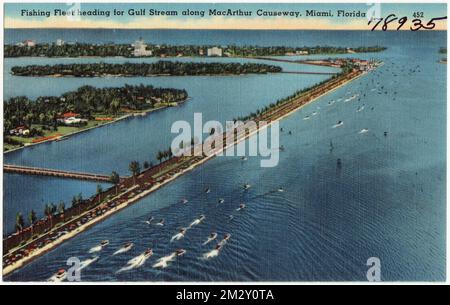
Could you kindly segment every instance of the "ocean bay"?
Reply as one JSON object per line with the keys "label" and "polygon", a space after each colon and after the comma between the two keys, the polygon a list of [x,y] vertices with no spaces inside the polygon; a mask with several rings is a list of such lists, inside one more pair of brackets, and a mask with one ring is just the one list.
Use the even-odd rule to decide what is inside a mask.
{"label": "ocean bay", "polygon": [[[84,242],[93,244],[101,238],[111,238],[116,230],[115,226],[126,228],[112,245],[131,239],[137,239],[141,247],[152,243],[159,256],[167,253],[173,246],[162,241],[176,228],[204,213],[207,218],[204,226],[181,242],[190,254],[177,263],[177,269],[169,268],[162,272],[156,272],[149,267],[126,274],[114,275],[114,269],[124,262],[119,258],[100,260],[86,271],[86,280],[245,280],[330,279],[326,268],[339,268],[342,279],[361,279],[366,275],[357,268],[371,252],[378,252],[392,270],[386,274],[392,280],[416,274],[418,279],[440,278],[442,274],[433,265],[441,266],[443,256],[441,228],[444,223],[440,214],[444,208],[441,166],[446,163],[441,154],[446,145],[442,140],[444,118],[439,113],[444,106],[445,83],[439,82],[439,90],[428,92],[429,114],[426,120],[417,121],[425,106],[421,102],[420,88],[426,88],[429,74],[445,73],[445,66],[437,64],[438,55],[431,50],[439,48],[439,33],[421,34],[430,42],[419,51],[408,46],[415,43],[401,35],[394,46],[389,32],[379,36],[388,46],[387,52],[360,56],[382,58],[386,63],[380,70],[387,78],[370,74],[314,102],[281,123],[284,129],[294,132],[291,136],[283,134],[281,140],[286,149],[282,154],[279,168],[263,171],[252,158],[243,164],[239,159],[218,158],[93,228],[87,241],[85,233],[77,237],[50,253],[11,275],[11,279],[29,278],[42,279],[53,273],[69,254],[79,254]],[[11,79],[5,82],[5,96],[57,94],[90,82],[103,86],[132,82],[174,87],[187,90],[192,99],[180,107],[169,109],[141,118],[134,118],[87,132],[60,143],[45,144],[5,155],[5,162],[10,163],[109,173],[114,169],[126,175],[129,161],[135,159],[142,161],[153,157],[157,149],[167,147],[172,138],[166,132],[159,135],[157,131],[169,130],[173,120],[190,118],[193,112],[202,112],[207,119],[224,120],[249,112],[326,78],[322,76],[272,75],[264,76],[249,75],[236,77],[109,78],[92,80],[72,79],[19,79],[20,86]],[[197,260],[204,248],[193,246],[212,230],[234,233],[229,246],[217,259],[202,263]],[[399,82],[390,71],[392,64],[407,66],[419,52],[428,52],[421,74],[410,75],[411,83],[406,84],[394,103],[394,91]],[[145,237],[140,221],[151,213],[167,218],[168,230],[151,230],[151,237]],[[5,62],[5,74],[8,66],[40,62],[96,62],[98,58],[66,59],[20,58]],[[367,109],[356,116],[356,105],[339,103],[329,106],[327,102],[355,94],[366,95],[364,101],[354,101]],[[235,220],[224,221],[227,215],[234,213],[234,205],[241,201],[247,202],[248,208],[244,215],[235,215]],[[357,248],[359,239],[370,240],[367,251],[361,251],[352,259],[347,256]],[[380,80],[389,92],[383,99],[371,90]],[[285,257],[284,263],[276,270],[264,263]],[[252,183],[252,193],[239,193],[239,186],[247,182]],[[281,64],[290,70],[319,69],[300,65]],[[343,172],[336,176],[336,160],[339,156],[343,161]],[[189,197],[190,203],[182,208],[177,203],[181,197]],[[412,261],[420,265],[421,274],[406,266]],[[341,119],[346,123],[343,128],[334,130],[330,127]],[[400,196],[412,192],[409,202],[416,207],[411,208]],[[217,207],[215,202],[222,196],[228,204],[221,208]],[[101,58],[104,62],[129,61],[121,58]],[[213,197],[201,192],[205,186],[211,186]],[[95,277],[99,270],[112,270],[102,278]],[[406,227],[396,233],[392,232],[399,221]],[[315,111],[317,116],[307,122],[301,119]],[[430,242],[419,244],[428,233],[433,236]],[[287,190],[283,194],[272,193],[281,185]],[[328,152],[330,139],[336,148],[332,155]],[[369,130],[365,137],[357,134],[362,128]],[[41,92],[35,91],[24,92],[24,88],[40,88]],[[423,202],[434,203],[424,212]],[[382,137],[386,128],[389,132],[388,140]],[[369,190],[377,184],[375,197]],[[396,241],[384,247],[383,240]],[[405,50],[400,55],[392,52],[400,49]],[[417,230],[412,227],[413,223],[422,225]],[[295,259],[287,259],[291,253],[296,253]],[[238,261],[230,269],[227,264]],[[346,224],[350,216],[356,219]],[[313,40],[299,43],[313,44]],[[438,149],[431,152],[429,145]],[[416,186],[426,190],[423,194]],[[228,32],[222,36],[225,42]]]}

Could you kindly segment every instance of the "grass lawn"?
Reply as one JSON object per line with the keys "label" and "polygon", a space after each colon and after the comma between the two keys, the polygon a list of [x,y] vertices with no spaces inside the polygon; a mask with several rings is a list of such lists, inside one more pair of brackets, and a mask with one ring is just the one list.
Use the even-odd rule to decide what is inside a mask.
{"label": "grass lawn", "polygon": [[[41,129],[44,135],[35,137],[30,137],[10,136],[10,138],[23,144],[28,145],[33,143],[33,140],[38,139],[44,137],[58,137],[90,128],[102,125],[112,121],[101,121],[89,120],[85,126],[78,127],[72,126],[58,126],[57,131],[53,130],[53,127],[49,130],[43,130],[41,125],[36,124],[31,126],[31,128]],[[14,149],[20,147],[19,145],[15,145],[4,143],[4,151]],[[112,117],[114,121],[117,117],[117,115],[116,117]],[[101,117],[100,116],[95,117]]]}
{"label": "grass lawn", "polygon": [[[53,128],[49,128],[49,130],[44,130],[43,127],[45,126],[38,124],[33,124],[30,129],[33,128],[44,131],[42,136],[30,137],[10,136],[10,138],[23,144],[26,146],[32,144],[34,140],[46,137],[53,137],[55,138],[67,135],[72,133],[99,126],[109,123],[113,122],[127,113],[122,113],[114,115],[98,113],[99,114],[93,114],[93,118],[111,118],[111,120],[89,120],[85,126],[78,127],[72,126],[58,126],[57,131],[53,130]],[[20,147],[19,145],[15,145],[4,143],[4,151],[6,151]],[[140,112],[139,110],[134,112]]]}

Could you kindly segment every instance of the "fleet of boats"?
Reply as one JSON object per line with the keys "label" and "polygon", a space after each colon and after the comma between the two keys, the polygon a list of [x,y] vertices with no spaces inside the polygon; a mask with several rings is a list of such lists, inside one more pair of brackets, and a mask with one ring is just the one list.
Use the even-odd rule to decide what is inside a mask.
{"label": "fleet of boats", "polygon": [[[146,260],[153,256],[153,250],[149,248],[142,253],[128,261],[125,267],[121,268],[118,272],[122,272],[143,266]],[[180,248],[171,253],[156,260],[152,268],[165,268],[178,258],[186,254],[186,250]],[[170,241],[175,242],[185,237],[189,229],[201,224],[206,219],[205,215],[200,215],[185,228],[181,228],[176,234],[171,237]],[[208,252],[204,253],[203,258],[207,259],[218,256],[223,247],[227,244],[231,237],[231,233],[226,233],[220,241]],[[48,281],[61,282],[68,278],[66,269],[59,269]],[[134,243],[128,242],[111,254],[116,255],[123,254],[133,249]],[[89,253],[101,252],[105,247],[109,245],[109,240],[104,240],[90,249]],[[328,102],[327,105],[330,106],[340,101],[349,102],[359,97],[359,94],[354,94],[347,98],[339,98]],[[164,226],[165,220],[160,218],[159,222],[154,223],[155,217],[151,216],[144,222],[149,225]],[[205,246],[216,240],[218,236],[218,232],[212,232],[201,245]],[[98,260],[98,256],[82,261],[80,270],[85,268],[94,262]],[[313,111],[310,115],[306,115],[302,120],[309,120],[311,117],[319,115],[318,111]],[[236,211],[240,211],[246,208],[246,203],[240,203]],[[331,127],[335,128],[343,126],[344,122],[340,120]],[[251,188],[250,184],[246,183],[241,186],[245,192]],[[365,108],[364,103],[355,110],[360,113]],[[370,130],[363,128],[357,133],[361,134],[366,133]],[[202,191],[206,194],[211,193],[211,189],[207,187]],[[222,205],[225,201],[225,198],[219,198],[217,202]],[[183,205],[189,202],[185,197],[180,200]],[[284,188],[280,186],[276,192],[284,192]],[[285,149],[283,145],[279,147],[280,151]],[[246,156],[240,159],[243,161],[247,160]],[[229,220],[235,218],[231,214]],[[387,131],[383,134],[387,137]],[[290,130],[289,134],[293,134]],[[341,161],[338,158],[338,163]],[[347,94],[351,94],[349,91]],[[317,107],[318,110],[321,108]]]}

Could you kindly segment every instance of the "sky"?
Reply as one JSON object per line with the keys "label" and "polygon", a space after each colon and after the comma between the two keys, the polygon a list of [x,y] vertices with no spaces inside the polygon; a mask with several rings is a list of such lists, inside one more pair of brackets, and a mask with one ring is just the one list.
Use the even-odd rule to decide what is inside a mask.
{"label": "sky", "polygon": [[[261,4],[251,3],[222,3],[218,4],[204,3],[189,4],[183,3],[162,4],[154,3],[84,3],[80,4],[52,3],[6,3],[4,7],[4,22],[5,28],[101,28],[124,29],[242,29],[278,29],[285,30],[306,29],[329,30],[367,30],[371,28],[367,24],[367,17],[337,17],[338,10],[343,10],[348,13],[359,12],[368,14],[368,11],[378,13],[381,17],[385,17],[392,13],[400,18],[404,16],[408,17],[408,22],[403,29],[408,29],[414,12],[423,12],[422,20],[425,25],[431,18],[447,16],[447,8],[445,3],[437,4],[421,4],[417,3],[409,4],[398,4],[386,3],[371,5],[363,3],[344,4],[340,3],[322,4],[294,3],[265,3]],[[97,11],[109,12],[111,16],[54,16],[55,9],[89,12]],[[210,16],[209,11],[214,9],[218,11],[233,10],[250,11],[252,16]],[[257,16],[258,9],[264,12],[299,12],[302,16],[295,17],[285,16]],[[333,17],[305,16],[307,10],[326,11],[332,10]],[[149,16],[150,9],[161,11],[176,11],[178,16]],[[188,10],[198,12],[205,11],[205,16],[187,16],[182,13]],[[436,30],[446,30],[448,23],[444,20],[436,23]],[[145,16],[130,15],[130,10],[138,11],[141,9],[145,10]],[[49,13],[51,16],[26,16],[26,13],[42,14]],[[114,10],[123,12],[123,15],[113,15]],[[391,24],[392,29],[396,28],[395,24]]]}

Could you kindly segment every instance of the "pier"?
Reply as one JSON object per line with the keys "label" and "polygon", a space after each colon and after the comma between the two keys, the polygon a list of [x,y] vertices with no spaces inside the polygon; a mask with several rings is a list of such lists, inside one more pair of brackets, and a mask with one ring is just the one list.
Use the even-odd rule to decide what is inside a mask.
{"label": "pier", "polygon": [[73,179],[92,181],[99,182],[110,182],[110,176],[98,174],[81,172],[76,172],[60,170],[43,168],[14,165],[4,164],[3,169],[5,173],[22,174],[31,175],[46,176]]}

